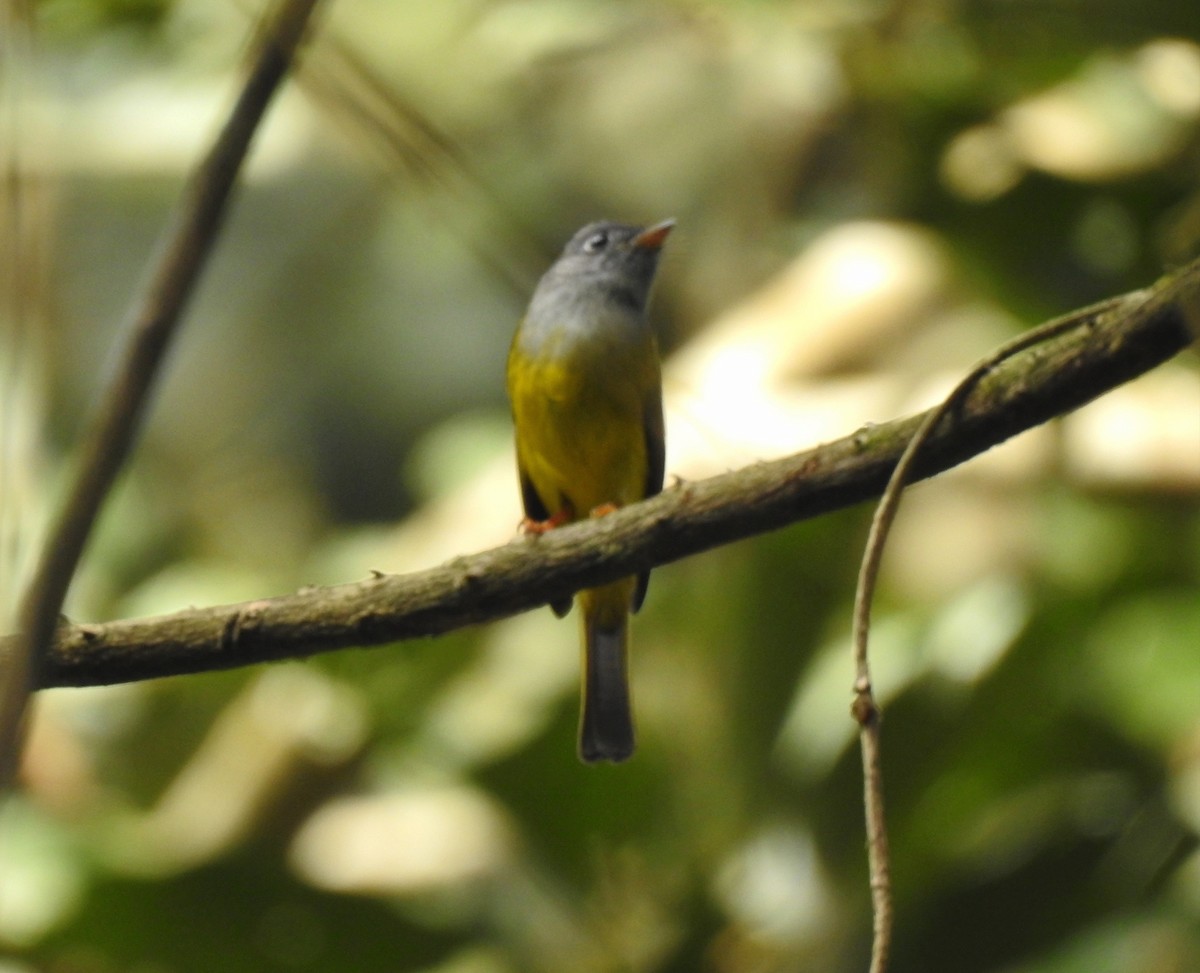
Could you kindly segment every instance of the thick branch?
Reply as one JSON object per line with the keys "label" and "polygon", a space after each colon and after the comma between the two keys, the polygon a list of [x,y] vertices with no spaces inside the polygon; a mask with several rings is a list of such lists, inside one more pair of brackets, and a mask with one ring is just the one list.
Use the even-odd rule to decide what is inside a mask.
{"label": "thick branch", "polygon": [[[93,625],[63,625],[41,672],[41,687],[96,685],[234,667],[355,646],[370,646],[439,633],[525,611],[590,586],[861,501],[879,494],[922,415],[870,427],[815,449],[698,482],[676,484],[657,497],[595,520],[576,524],[408,575],[375,577],[366,581],[243,604],[184,611],[166,616]],[[1004,362],[975,386],[958,412],[932,435],[915,470],[915,479],[934,475],[1029,428],[1069,411],[1171,358],[1190,343],[1200,296],[1200,260],[1150,287],[1078,312],[1079,327]]]}

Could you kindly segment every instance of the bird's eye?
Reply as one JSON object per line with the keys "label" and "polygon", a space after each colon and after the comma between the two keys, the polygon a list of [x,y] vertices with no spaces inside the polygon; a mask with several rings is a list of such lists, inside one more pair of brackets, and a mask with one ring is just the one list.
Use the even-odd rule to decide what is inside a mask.
{"label": "bird's eye", "polygon": [[608,234],[602,230],[591,235],[584,242],[583,247],[584,253],[597,253],[604,249],[608,242]]}

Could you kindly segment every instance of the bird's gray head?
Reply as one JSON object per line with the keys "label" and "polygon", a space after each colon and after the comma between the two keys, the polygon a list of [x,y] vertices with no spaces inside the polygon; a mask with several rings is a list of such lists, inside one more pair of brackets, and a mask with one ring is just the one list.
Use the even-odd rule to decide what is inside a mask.
{"label": "bird's gray head", "polygon": [[639,313],[645,310],[662,246],[675,224],[673,220],[666,220],[646,228],[607,221],[591,223],[579,230],[566,245],[562,254],[543,277],[535,297],[550,298],[555,303],[564,300],[613,301]]}

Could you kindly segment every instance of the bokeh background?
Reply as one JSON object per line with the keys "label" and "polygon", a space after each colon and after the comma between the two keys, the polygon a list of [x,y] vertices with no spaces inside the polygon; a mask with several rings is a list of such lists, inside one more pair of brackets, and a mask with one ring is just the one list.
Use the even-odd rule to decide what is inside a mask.
{"label": "bokeh background", "polygon": [[[502,381],[507,343],[534,281],[577,225],[601,216],[642,223],[675,216],[653,309],[667,364],[668,473],[691,479],[787,453],[929,405],[978,356],[1039,320],[1146,283],[1200,251],[1200,49],[1195,1],[779,0],[336,0],[261,134],[231,217],[163,378],[141,444],[107,511],[67,606],[72,619],[101,620],[246,599],[439,563],[511,539],[519,514]],[[619,769],[576,761],[577,629],[543,611],[440,638],[219,674],[40,695],[24,769],[25,792],[0,810],[0,969],[5,973],[327,971],[768,973],[865,970],[871,931],[847,630],[869,508],[859,507],[658,569],[633,637],[640,752]],[[1200,964],[1200,387],[1194,351],[1064,419],[1030,433],[907,495],[888,556],[873,645],[881,695],[897,915],[894,969],[930,973],[1186,973]],[[3,191],[0,262],[0,597],[5,625],[146,268],[186,178],[236,92],[259,5],[228,0],[11,0],[0,22]]]}

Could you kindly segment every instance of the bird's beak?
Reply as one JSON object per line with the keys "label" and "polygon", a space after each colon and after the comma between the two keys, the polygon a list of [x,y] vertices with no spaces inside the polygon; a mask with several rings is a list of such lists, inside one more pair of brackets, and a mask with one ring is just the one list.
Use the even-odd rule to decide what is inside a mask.
{"label": "bird's beak", "polygon": [[667,219],[641,231],[631,242],[632,247],[651,250],[658,250],[663,244],[675,225],[675,219]]}

